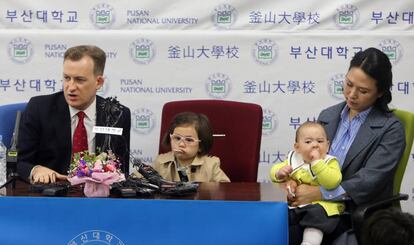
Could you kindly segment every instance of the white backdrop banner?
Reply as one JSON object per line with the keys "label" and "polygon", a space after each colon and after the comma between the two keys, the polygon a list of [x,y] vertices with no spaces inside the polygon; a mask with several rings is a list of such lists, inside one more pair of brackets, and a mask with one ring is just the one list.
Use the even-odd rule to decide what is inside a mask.
{"label": "white backdrop banner", "polygon": [[[301,1],[187,1],[106,1],[50,1],[42,0],[31,2],[20,0],[0,1],[0,104],[28,101],[30,97],[60,91],[62,86],[62,72],[63,54],[68,47],[81,44],[94,44],[105,50],[108,58],[105,73],[106,82],[99,95],[116,97],[132,111],[131,149],[134,155],[150,164],[157,154],[162,106],[166,101],[194,99],[218,99],[250,102],[260,104],[263,108],[263,133],[258,181],[269,181],[268,173],[271,165],[284,159],[293,145],[295,129],[304,121],[315,120],[320,110],[343,100],[341,88],[350,61],[355,53],[369,47],[376,47],[384,51],[392,61],[394,77],[392,107],[414,112],[413,98],[414,80],[411,70],[414,62],[414,26],[413,21],[414,1],[331,1],[327,3],[319,0]],[[414,161],[411,157],[401,191],[410,195],[410,200],[403,203],[403,208],[414,213],[414,181],[407,178],[414,170]]]}
{"label": "white backdrop banner", "polygon": [[121,29],[137,30],[142,29],[152,29],[215,30],[219,29],[248,30],[296,31],[315,30],[393,30],[398,31],[413,30],[413,5],[412,1],[400,0],[393,1],[381,0],[367,3],[362,0],[351,1],[335,0],[327,3],[320,0],[278,1],[271,0],[249,1],[231,0],[227,1],[213,0],[207,1],[197,0],[193,1],[179,0],[172,2],[168,0],[159,0],[155,1],[147,0],[136,1],[122,0],[109,0],[105,1],[89,0],[74,0],[70,1],[56,0],[52,4],[46,0],[30,1],[22,0],[9,0],[0,2],[2,21],[0,27],[7,28],[30,29],[36,28],[43,29],[104,29],[108,30]]}

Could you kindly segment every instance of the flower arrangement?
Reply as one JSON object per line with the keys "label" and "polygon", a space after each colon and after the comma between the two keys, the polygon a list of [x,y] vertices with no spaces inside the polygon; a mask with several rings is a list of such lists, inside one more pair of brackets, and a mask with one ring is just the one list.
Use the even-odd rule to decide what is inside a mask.
{"label": "flower arrangement", "polygon": [[112,151],[104,152],[97,155],[85,151],[83,152],[75,153],[73,157],[68,175],[68,181],[73,185],[85,183],[84,192],[85,196],[92,197],[104,197],[109,196],[109,186],[113,183],[125,180],[125,176],[120,170],[120,166],[121,164],[119,160]]}

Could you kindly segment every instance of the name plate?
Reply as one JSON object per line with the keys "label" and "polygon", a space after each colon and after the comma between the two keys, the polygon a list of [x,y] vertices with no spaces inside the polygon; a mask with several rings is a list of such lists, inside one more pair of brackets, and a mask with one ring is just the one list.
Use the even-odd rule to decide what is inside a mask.
{"label": "name plate", "polygon": [[93,129],[93,133],[102,134],[118,135],[122,135],[123,129],[123,128],[112,127],[94,126]]}

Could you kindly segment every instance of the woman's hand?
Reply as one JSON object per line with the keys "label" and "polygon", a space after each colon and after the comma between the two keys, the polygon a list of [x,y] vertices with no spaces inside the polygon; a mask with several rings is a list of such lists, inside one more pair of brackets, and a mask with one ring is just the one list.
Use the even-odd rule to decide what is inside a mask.
{"label": "woman's hand", "polygon": [[290,203],[291,206],[295,206],[307,204],[311,203],[315,201],[319,201],[322,200],[322,195],[320,191],[319,186],[312,186],[305,184],[301,184],[295,188],[295,196],[294,200]]}
{"label": "woman's hand", "polygon": [[[295,201],[295,193],[297,186],[297,182],[293,180],[287,180],[286,182],[280,183],[281,189],[282,187],[285,191],[287,198],[289,204]],[[289,190],[290,188],[290,192]]]}

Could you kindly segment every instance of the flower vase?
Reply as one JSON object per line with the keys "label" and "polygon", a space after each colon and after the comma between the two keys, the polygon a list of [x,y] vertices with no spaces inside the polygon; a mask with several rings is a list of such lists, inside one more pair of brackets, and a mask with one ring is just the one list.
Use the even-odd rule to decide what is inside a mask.
{"label": "flower vase", "polygon": [[108,197],[110,193],[110,186],[102,183],[98,183],[93,181],[87,181],[89,180],[85,181],[84,192],[85,196],[90,197]]}

